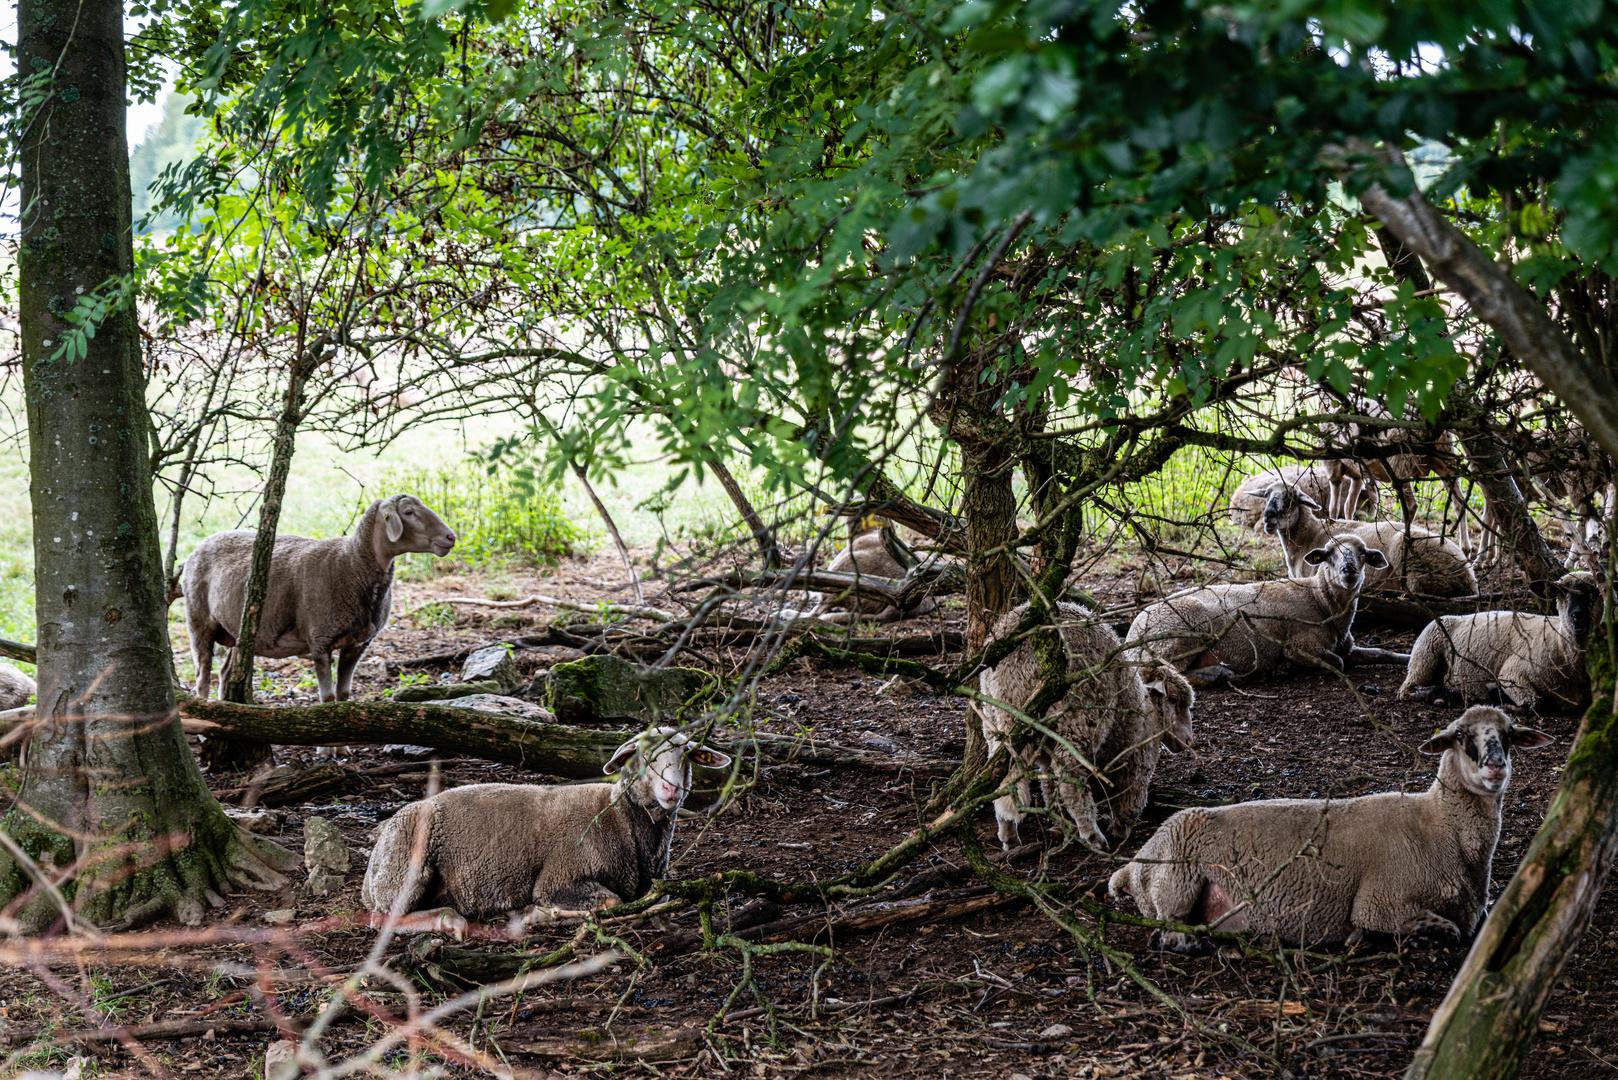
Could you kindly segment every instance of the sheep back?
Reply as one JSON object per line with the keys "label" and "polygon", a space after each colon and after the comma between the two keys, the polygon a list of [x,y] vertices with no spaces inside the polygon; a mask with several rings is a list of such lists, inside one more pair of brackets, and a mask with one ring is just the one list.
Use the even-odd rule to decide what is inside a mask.
{"label": "sheep back", "polygon": [[538,903],[566,907],[587,907],[644,896],[655,876],[666,870],[667,842],[645,811],[629,804],[626,792],[613,802],[618,785],[603,783],[561,787],[487,783],[451,789],[405,808],[381,827],[362,888],[362,900],[371,910],[388,910],[405,880],[421,814],[430,815],[422,889],[406,903],[408,911],[435,897],[471,918],[500,915]]}
{"label": "sheep back", "polygon": [[1244,584],[1215,585],[1182,591],[1146,608],[1133,620],[1125,638],[1137,660],[1143,650],[1179,672],[1219,664],[1242,676],[1277,670],[1289,665],[1298,653],[1318,657],[1339,651],[1352,621],[1354,598],[1343,598],[1340,610],[1311,579],[1292,579]]}
{"label": "sheep back", "polygon": [[1371,569],[1366,572],[1365,590],[1402,589],[1433,596],[1446,597],[1475,595],[1478,590],[1476,575],[1465,553],[1456,542],[1419,526],[1410,526],[1408,538],[1403,523],[1388,521],[1355,523],[1332,522],[1329,527],[1334,534],[1350,533],[1361,537],[1368,546],[1382,551],[1391,563],[1386,570]]}
{"label": "sheep back", "polygon": [[[353,537],[314,539],[282,534],[275,539],[270,572],[271,587],[266,592],[255,643],[256,655],[281,658],[356,647],[370,641],[386,624],[391,603],[392,567],[385,569],[348,556],[356,545]],[[201,633],[222,644],[233,643],[240,625],[255,535],[250,529],[217,533],[203,540],[184,562],[181,584],[194,639]],[[355,534],[368,537],[375,525],[375,503],[367,511]]]}
{"label": "sheep back", "polygon": [[1274,800],[1223,807],[1186,809],[1171,816],[1110,882],[1114,896],[1131,895],[1146,916],[1195,925],[1218,923],[1217,929],[1275,935],[1290,944],[1313,945],[1344,941],[1356,930],[1403,934],[1435,913],[1470,935],[1483,915],[1491,842],[1480,873],[1463,855],[1453,828],[1442,819],[1438,802],[1419,795],[1389,793],[1352,800]]}
{"label": "sheep back", "polygon": [[1496,688],[1516,705],[1532,705],[1545,698],[1571,709],[1587,707],[1591,692],[1582,651],[1564,635],[1558,618],[1511,611],[1491,611],[1459,616],[1442,616],[1427,625],[1416,640],[1400,697],[1407,697],[1418,687],[1443,685],[1470,702],[1488,700]]}
{"label": "sheep back", "polygon": [[[857,573],[864,576],[902,580],[907,576],[907,570],[887,547],[884,527],[865,531],[854,538],[848,547],[838,554],[826,568],[828,572]],[[894,607],[878,600],[852,597],[837,602],[830,610],[844,610],[879,616],[880,621],[916,617],[930,612],[936,608],[936,599],[928,595],[910,609],[900,612]]]}

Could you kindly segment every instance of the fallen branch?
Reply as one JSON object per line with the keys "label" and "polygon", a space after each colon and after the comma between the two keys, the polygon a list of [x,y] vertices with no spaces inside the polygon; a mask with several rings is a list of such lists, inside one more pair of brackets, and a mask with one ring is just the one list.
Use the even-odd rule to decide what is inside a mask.
{"label": "fallen branch", "polygon": [[[190,697],[181,700],[179,708],[187,733],[224,736],[279,745],[383,744],[405,742],[432,747],[443,752],[512,764],[548,775],[575,778],[600,778],[601,767],[634,731],[581,729],[477,710],[428,703],[336,702],[310,706],[274,707],[236,704]],[[792,762],[816,766],[856,768],[882,772],[907,771],[921,777],[948,776],[956,764],[947,760],[899,758],[802,738],[768,734],[728,738],[717,731],[712,740],[734,756],[749,756],[755,744],[760,755],[771,763]],[[705,769],[711,780],[724,774]]]}
{"label": "fallen branch", "polygon": [[1383,592],[1361,593],[1356,614],[1356,626],[1372,623],[1391,626],[1416,628],[1423,627],[1440,616],[1463,615],[1492,610],[1514,610],[1538,613],[1542,610],[1541,602],[1526,590],[1450,598],[1415,596],[1400,592]]}
{"label": "fallen branch", "polygon": [[504,1049],[567,1062],[668,1062],[695,1057],[705,1046],[702,1029],[694,1027],[681,1027],[672,1029],[653,1028],[641,1033],[613,1034],[588,1040],[568,1038],[554,1038],[519,1042],[507,1036],[504,1041]]}
{"label": "fallen branch", "polygon": [[427,601],[405,613],[407,617],[435,604],[465,604],[509,609],[543,605],[604,616],[617,615],[635,618],[646,618],[658,622],[671,622],[681,617],[676,614],[649,606],[620,604],[611,602],[597,603],[577,602],[539,594],[535,594],[520,600],[502,601],[476,597],[442,597]]}
{"label": "fallen branch", "polygon": [[842,597],[856,598],[890,604],[902,610],[913,607],[926,596],[949,595],[965,591],[966,577],[964,569],[955,563],[934,562],[922,563],[901,580],[847,572],[780,570],[752,571],[735,570],[718,578],[703,578],[681,583],[674,591],[687,592],[716,587],[735,589],[773,587],[786,584],[791,588],[835,593]]}
{"label": "fallen branch", "polygon": [[8,639],[0,638],[0,655],[32,664],[37,664],[37,653],[35,645],[13,641]]}

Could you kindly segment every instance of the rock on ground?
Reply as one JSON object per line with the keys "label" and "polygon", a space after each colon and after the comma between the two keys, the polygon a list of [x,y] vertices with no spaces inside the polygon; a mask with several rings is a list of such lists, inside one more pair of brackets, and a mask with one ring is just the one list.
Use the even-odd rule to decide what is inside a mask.
{"label": "rock on ground", "polygon": [[345,842],[334,824],[324,818],[312,816],[304,820],[305,854],[305,864],[311,875],[325,873],[343,874],[350,869],[350,855]]}
{"label": "rock on ground", "polygon": [[33,679],[11,664],[0,663],[0,709],[18,708],[28,704],[29,698],[36,694],[37,686]]}
{"label": "rock on ground", "polygon": [[499,684],[497,692],[509,692],[518,688],[524,681],[508,649],[497,645],[478,650],[468,657],[462,669],[462,681],[468,683],[492,680]]}
{"label": "rock on ground", "polygon": [[710,684],[712,678],[700,670],[680,667],[652,668],[609,655],[596,655],[552,667],[546,688],[546,703],[562,724],[610,720],[642,722],[673,717],[677,709]]}
{"label": "rock on ground", "polygon": [[553,722],[557,719],[549,710],[520,699],[489,693],[476,693],[438,703],[447,706],[469,708],[487,712],[504,714],[541,722]]}

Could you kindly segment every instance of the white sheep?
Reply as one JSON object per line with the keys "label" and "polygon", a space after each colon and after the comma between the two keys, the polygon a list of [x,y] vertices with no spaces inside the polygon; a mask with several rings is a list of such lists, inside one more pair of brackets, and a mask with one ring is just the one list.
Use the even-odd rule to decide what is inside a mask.
{"label": "white sheep", "polygon": [[[826,568],[828,572],[853,573],[861,576],[902,580],[909,571],[890,547],[889,526],[883,518],[873,516],[864,520],[875,524],[854,537],[848,547],[838,554]],[[883,623],[917,617],[933,611],[937,607],[934,597],[924,596],[917,604],[903,611],[879,600],[851,597],[827,605],[826,613],[819,616],[823,621],[847,624],[860,614],[870,616],[872,621]]]}
{"label": "white sheep", "polygon": [[[453,548],[457,535],[415,495],[401,494],[371,503],[351,536],[324,540],[285,535],[276,536],[269,581],[255,641],[255,655],[270,658],[301,656],[312,658],[322,703],[349,698],[354,670],[369,644],[388,622],[395,558],[408,552],[430,552],[442,558]],[[247,529],[217,533],[202,541],[183,564],[180,594],[186,598],[188,627],[197,671],[196,695],[204,699],[210,692],[214,644],[234,648],[241,621],[255,533]],[[228,652],[221,668],[221,681],[227,680],[232,657]],[[339,652],[335,687],[331,672],[331,652]]]}
{"label": "white sheep", "polygon": [[[1307,494],[1319,504],[1324,504],[1333,499],[1335,491],[1327,466],[1323,464],[1294,464],[1273,468],[1245,479],[1230,498],[1229,513],[1231,523],[1241,528],[1263,532],[1263,514],[1268,492],[1275,483],[1285,483]],[[1361,486],[1356,499],[1355,509],[1374,512],[1377,502],[1377,488],[1375,480]]]}
{"label": "white sheep", "polygon": [[1319,505],[1307,495],[1285,484],[1275,484],[1268,490],[1263,515],[1263,529],[1281,540],[1290,578],[1310,577],[1315,571],[1305,556],[1333,536],[1354,535],[1386,556],[1387,566],[1367,573],[1364,589],[1402,588],[1424,595],[1447,597],[1477,594],[1477,578],[1462,549],[1455,542],[1417,526],[1387,521],[1361,522],[1328,522],[1316,514]]}
{"label": "white sheep", "polygon": [[[1066,661],[1065,673],[1079,678],[1043,722],[1055,737],[1037,733],[1023,748],[1007,775],[1017,781],[1017,793],[995,800],[999,839],[1007,850],[1017,844],[1022,808],[1031,805],[1030,774],[1039,776],[1046,805],[1066,812],[1084,843],[1100,846],[1125,839],[1147,802],[1149,784],[1162,746],[1176,752],[1191,745],[1194,691],[1181,674],[1160,663],[1141,669],[1122,661],[1120,641],[1108,624],[1078,605],[1062,601],[1054,612]],[[995,701],[1022,712],[1043,685],[1032,643],[1026,641],[981,677],[981,692],[993,701],[982,702],[984,729],[991,757],[1018,726],[1018,719]],[[996,638],[1011,633],[1029,609],[1026,603],[1002,615],[993,632]]]}
{"label": "white sheep", "polygon": [[1186,673],[1192,681],[1208,684],[1229,678],[1276,671],[1290,665],[1343,669],[1353,653],[1352,624],[1366,568],[1383,569],[1388,559],[1355,535],[1332,536],[1304,557],[1307,564],[1320,569],[1314,577],[1240,584],[1222,584],[1184,590],[1146,608],[1133,621],[1126,636],[1127,656],[1138,665],[1158,660]]}
{"label": "white sheep", "polygon": [[1449,690],[1466,702],[1492,700],[1498,695],[1518,706],[1578,711],[1589,705],[1591,690],[1584,653],[1593,627],[1601,624],[1605,603],[1600,585],[1592,574],[1582,571],[1567,574],[1556,583],[1536,582],[1530,586],[1537,595],[1556,599],[1558,615],[1553,617],[1510,611],[1492,611],[1437,618],[1424,629],[1413,646],[1407,676],[1398,694],[1402,699],[1441,703]]}
{"label": "white sheep", "polygon": [[[1535,748],[1554,741],[1544,732],[1516,726],[1500,709],[1474,706],[1419,748],[1426,754],[1442,754],[1436,779],[1423,794],[1385,793],[1346,799],[1283,799],[1183,810],[1169,817],[1130,863],[1112,875],[1109,890],[1115,900],[1130,899],[1150,918],[1228,931],[1273,935],[1290,944],[1307,946],[1359,940],[1369,934],[1435,936],[1458,942],[1470,939],[1484,916],[1505,791],[1511,776],[1511,748]],[[1164,947],[1183,952],[1202,945],[1184,933],[1168,932],[1158,938]]]}
{"label": "white sheep", "polygon": [[565,786],[547,786],[491,783],[448,789],[431,798],[409,804],[381,826],[362,882],[361,899],[369,910],[405,914],[430,901],[449,905],[427,913],[438,926],[462,934],[468,917],[510,916],[523,924],[537,920],[553,907],[593,910],[641,897],[667,869],[677,813],[691,787],[691,762],[717,769],[730,764],[728,755],[694,744],[677,729],[659,726],[623,743],[602,770],[620,775],[615,782]]}

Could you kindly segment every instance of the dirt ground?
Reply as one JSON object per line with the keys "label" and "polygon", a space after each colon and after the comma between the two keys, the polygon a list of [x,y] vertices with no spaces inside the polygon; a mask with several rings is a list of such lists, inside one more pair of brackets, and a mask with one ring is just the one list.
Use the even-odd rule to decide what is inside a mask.
{"label": "dirt ground", "polygon": [[[582,980],[539,987],[444,1024],[475,1049],[530,1075],[720,1076],[1137,1077],[1394,1077],[1402,1074],[1464,953],[1443,947],[1250,959],[1162,955],[1147,947],[1146,931],[1113,923],[1104,931],[1179,1008],[1169,1008],[1028,904],[986,896],[949,840],[906,867],[897,882],[867,900],[784,904],[778,917],[846,915],[899,899],[957,903],[967,914],[900,923],[835,939],[835,958],[795,950],[757,956],[751,986],[719,1014],[744,973],[736,950],[658,955],[669,933],[696,927],[691,908],[621,931],[621,942],[644,955]],[[295,934],[269,945],[205,944],[175,949],[150,967],[59,967],[46,975],[14,968],[0,974],[0,1031],[16,1051],[27,1034],[88,1025],[66,993],[126,1024],[189,1020],[210,1028],[181,1038],[147,1040],[145,1064],[122,1045],[101,1043],[35,1051],[12,1064],[62,1069],[76,1052],[82,1075],[146,1075],[155,1063],[180,1075],[259,1077],[268,1043],[262,987],[288,1016],[307,1015],[326,984],[363,960],[376,934],[364,928]],[[1340,677],[1292,676],[1199,695],[1194,752],[1164,757],[1154,786],[1159,794],[1124,854],[1138,846],[1179,797],[1221,801],[1425,789],[1436,765],[1414,748],[1458,711],[1397,703],[1398,670],[1373,666]],[[683,819],[675,836],[672,878],[745,870],[797,884],[829,879],[889,849],[921,821],[930,786],[911,775],[774,768],[729,812]],[[960,699],[878,693],[885,680],[801,658],[759,685],[757,700],[770,729],[903,756],[950,757],[964,747],[966,707]],[[373,773],[345,793],[286,809],[272,839],[302,853],[306,819],[318,815],[337,824],[355,860],[340,892],[314,898],[300,879],[287,892],[232,895],[217,926],[266,928],[265,913],[292,911],[292,926],[359,911],[358,885],[374,827],[439,779],[380,748],[358,748],[348,764]],[[1610,889],[1542,1022],[1524,1076],[1574,1079],[1618,1073],[1618,922]],[[372,650],[390,663],[508,636],[555,614],[544,606],[505,612],[463,607],[453,628],[398,617],[434,597],[482,591],[489,582],[472,578],[399,585],[395,621]],[[1558,739],[1551,749],[1517,754],[1494,875],[1496,892],[1508,880],[1552,796],[1577,718],[1547,717],[1537,722]],[[627,600],[621,566],[603,557],[500,583],[503,595],[538,591],[582,601]],[[1115,862],[1071,848],[1009,864],[1014,873],[1102,887]],[[353,1013],[333,1024],[320,1044],[332,1061],[360,1052],[380,1038],[382,1024]],[[270,664],[261,701],[312,701],[307,662]],[[551,779],[503,765],[443,762],[442,784]],[[467,989],[449,977],[437,984],[405,955],[421,938],[393,943],[390,964],[408,973],[427,1004]],[[540,953],[571,940],[575,930],[559,925],[517,942],[478,941],[479,948]],[[960,628],[962,610],[952,603],[898,632]],[[553,648],[518,655],[529,674],[569,655]],[[399,683],[372,665],[359,682],[364,697]],[[1101,592],[1130,593],[1140,573],[1122,565]],[[401,1014],[405,996],[373,982],[372,999]],[[696,659],[726,675],[742,657],[709,653]],[[985,847],[997,850],[991,812],[975,821]],[[673,1048],[649,1061],[611,1061],[663,1043]],[[303,748],[278,748],[278,762],[309,761]],[[1381,643],[1408,648],[1412,634],[1387,631]],[[483,1075],[482,1070],[449,1064],[451,1075]],[[1031,818],[1023,841],[1043,838]],[[398,1047],[382,1063],[406,1060]]]}

